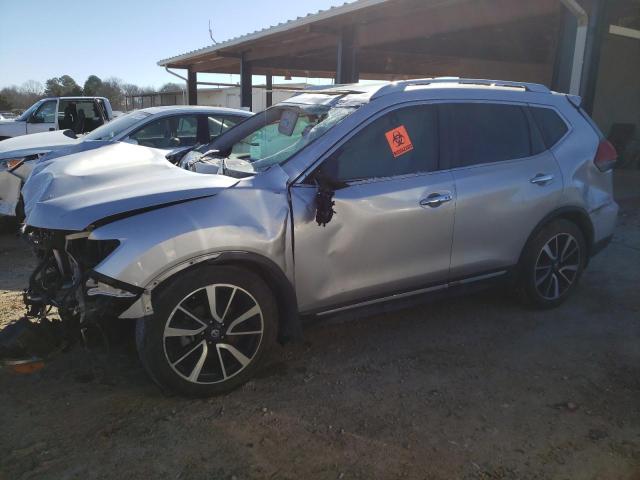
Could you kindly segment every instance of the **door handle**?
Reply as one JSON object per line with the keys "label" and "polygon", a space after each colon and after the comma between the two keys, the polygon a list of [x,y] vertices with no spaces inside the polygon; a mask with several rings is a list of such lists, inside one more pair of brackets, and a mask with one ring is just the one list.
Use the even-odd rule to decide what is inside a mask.
{"label": "door handle", "polygon": [[420,205],[424,207],[429,207],[434,208],[452,200],[452,196],[450,192],[445,192],[443,193],[434,193],[425,198],[420,201]]}
{"label": "door handle", "polygon": [[531,183],[536,185],[543,186],[553,181],[554,177],[553,175],[547,174],[539,174],[529,180]]}

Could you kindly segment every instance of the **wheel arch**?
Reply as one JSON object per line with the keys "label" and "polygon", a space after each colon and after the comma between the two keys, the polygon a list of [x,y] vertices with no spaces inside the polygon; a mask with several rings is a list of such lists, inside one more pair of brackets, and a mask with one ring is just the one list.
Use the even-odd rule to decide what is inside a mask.
{"label": "wheel arch", "polygon": [[521,251],[519,260],[519,264],[530,243],[534,238],[543,228],[554,220],[563,219],[570,221],[578,227],[584,236],[587,246],[587,263],[593,250],[594,240],[594,226],[588,213],[584,208],[575,206],[568,206],[556,209],[545,216],[535,227],[530,234]]}
{"label": "wheel arch", "polygon": [[214,257],[180,270],[162,280],[162,282],[155,286],[152,294],[156,295],[164,289],[170,280],[176,276],[191,270],[203,264],[213,265],[236,266],[250,271],[258,275],[272,291],[275,297],[279,314],[278,331],[278,340],[281,344],[293,340],[300,340],[302,336],[302,331],[296,296],[294,287],[280,267],[276,263],[264,256],[250,252],[238,251],[223,252]]}

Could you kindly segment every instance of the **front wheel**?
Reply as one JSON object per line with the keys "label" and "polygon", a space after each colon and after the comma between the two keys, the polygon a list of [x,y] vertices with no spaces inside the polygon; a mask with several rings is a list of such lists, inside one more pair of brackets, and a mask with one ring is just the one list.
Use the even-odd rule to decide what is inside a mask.
{"label": "front wheel", "polygon": [[552,308],[559,305],[567,299],[577,286],[586,265],[587,253],[586,244],[583,233],[574,223],[563,219],[552,222],[541,229],[529,243],[526,248],[521,261],[519,274],[520,278],[519,284],[521,295],[526,303],[537,308]]}
{"label": "front wheel", "polygon": [[277,309],[272,292],[260,277],[244,269],[226,266],[201,266],[175,277],[153,297],[154,316],[138,320],[136,327],[136,343],[141,360],[149,374],[161,387],[190,396],[207,396],[227,392],[239,386],[252,377],[267,352],[275,341],[277,332]]}

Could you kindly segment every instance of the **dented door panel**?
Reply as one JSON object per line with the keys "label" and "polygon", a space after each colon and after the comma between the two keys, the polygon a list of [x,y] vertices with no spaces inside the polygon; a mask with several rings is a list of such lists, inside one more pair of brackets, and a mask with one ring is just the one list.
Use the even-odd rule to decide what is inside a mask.
{"label": "dented door panel", "polygon": [[[315,197],[317,190],[315,186],[297,185],[291,189],[293,215],[295,276],[299,307],[303,311],[313,311],[340,304],[346,304],[368,298],[448,281],[455,202],[455,190],[452,176],[448,171],[359,183],[335,191],[335,214],[325,228],[315,222]],[[420,203],[437,192],[451,194],[451,201],[432,207]]]}

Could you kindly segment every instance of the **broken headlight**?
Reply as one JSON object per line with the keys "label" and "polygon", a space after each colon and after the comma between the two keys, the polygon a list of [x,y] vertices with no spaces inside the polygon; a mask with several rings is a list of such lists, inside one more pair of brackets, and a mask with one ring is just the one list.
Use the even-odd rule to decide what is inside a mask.
{"label": "broken headlight", "polygon": [[8,170],[11,170],[16,168],[21,165],[20,164],[24,162],[25,158],[21,157],[19,158],[15,158],[7,159],[0,161],[0,168]]}
{"label": "broken headlight", "polygon": [[66,250],[72,255],[75,260],[87,270],[92,269],[108,257],[120,244],[119,240],[91,240],[85,237],[75,239],[68,241]]}

